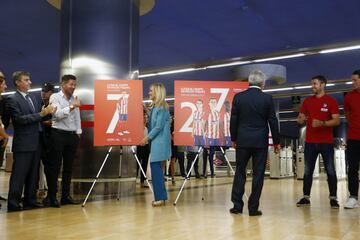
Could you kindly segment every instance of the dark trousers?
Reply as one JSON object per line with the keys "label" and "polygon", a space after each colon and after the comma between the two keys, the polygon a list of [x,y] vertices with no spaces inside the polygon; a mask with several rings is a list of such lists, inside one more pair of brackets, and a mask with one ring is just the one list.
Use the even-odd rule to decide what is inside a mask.
{"label": "dark trousers", "polygon": [[214,168],[213,163],[215,152],[215,148],[214,146],[210,146],[209,150],[206,148],[203,149],[203,175],[206,176],[207,174],[207,158],[209,161],[210,166],[210,170],[212,177],[214,174]]}
{"label": "dark trousers", "polygon": [[[50,181],[49,180],[49,173],[47,172],[48,168],[46,167],[49,163],[50,159],[50,149],[48,145],[50,138],[47,139],[47,138],[44,133],[45,132],[41,132],[40,134],[41,144],[41,155],[40,155],[42,163],[43,163],[44,167],[44,171],[46,179],[46,182]],[[39,177],[40,179],[40,176]]]}
{"label": "dark trousers", "polygon": [[321,154],[324,164],[325,169],[327,174],[327,178],[330,195],[330,197],[335,199],[337,195],[337,178],[334,163],[334,149],[332,144],[314,143],[305,143],[304,157],[305,159],[305,166],[303,186],[303,192],[304,196],[310,196],[313,178],[313,174],[317,158],[319,154]]}
{"label": "dark trousers", "polygon": [[4,142],[3,138],[1,141],[0,139],[0,168],[3,164],[4,157],[5,147],[2,147],[2,145]]}
{"label": "dark trousers", "polygon": [[[187,165],[186,170],[187,168],[187,173],[189,173],[191,166],[193,162],[194,161],[197,154],[198,153],[192,152],[187,152]],[[199,176],[198,165],[198,159],[197,159],[194,165],[195,175],[198,176]],[[190,178],[191,174],[191,172],[189,175]]]}
{"label": "dark trousers", "polygon": [[180,169],[181,176],[184,177],[186,176],[185,168],[184,163],[185,155],[184,157],[184,152],[177,152],[177,156],[178,162]]}
{"label": "dark trousers", "polygon": [[[138,146],[137,149],[137,156],[141,164],[141,167],[146,175],[148,162],[150,151],[149,145],[144,145],[146,146]],[[140,175],[140,179],[141,183],[144,183],[145,179],[145,177],[141,172]],[[137,174],[139,170],[139,165],[137,168]]]}
{"label": "dark trousers", "polygon": [[252,189],[251,194],[248,201],[248,208],[250,213],[256,212],[259,207],[259,201],[261,194],[263,186],[265,169],[268,150],[267,148],[236,148],[236,170],[232,190],[232,194],[231,199],[234,204],[234,207],[242,210],[244,205],[243,199],[243,195],[245,191],[246,173],[246,167],[248,162],[251,157],[252,159],[253,176],[252,183]]}
{"label": "dark trousers", "polygon": [[348,186],[349,192],[351,197],[358,199],[359,181],[359,175],[358,170],[359,172],[360,152],[360,140],[348,140],[347,143],[346,155],[348,164]]}
{"label": "dark trousers", "polygon": [[40,154],[41,148],[39,143],[38,149],[36,151],[22,152],[14,152],[13,155],[14,158],[10,180],[8,198],[8,208],[18,208],[20,205],[23,189],[24,187],[24,202],[29,205],[32,205],[36,203],[36,192],[38,185],[38,175],[40,159]]}
{"label": "dark trousers", "polygon": [[78,145],[79,141],[78,134],[52,129],[51,136],[51,146],[50,155],[48,163],[45,167],[45,172],[47,177],[48,185],[48,195],[51,200],[53,200],[56,198],[56,194],[58,190],[57,186],[58,176],[60,171],[61,163],[63,163],[62,180],[62,198],[68,197],[70,193],[70,188],[72,173],[73,163]]}

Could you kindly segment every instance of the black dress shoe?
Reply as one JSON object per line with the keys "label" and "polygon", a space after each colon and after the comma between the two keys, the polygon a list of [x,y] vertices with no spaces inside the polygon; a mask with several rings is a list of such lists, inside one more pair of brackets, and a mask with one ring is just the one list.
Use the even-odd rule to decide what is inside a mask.
{"label": "black dress shoe", "polygon": [[258,210],[254,212],[249,212],[249,216],[261,216],[262,215],[262,211]]}
{"label": "black dress shoe", "polygon": [[25,202],[23,204],[23,209],[26,210],[41,208],[45,207],[44,206],[43,204],[37,203],[33,203],[29,204]]}
{"label": "black dress shoe", "polygon": [[73,199],[72,198],[71,196],[67,196],[69,197],[62,198],[61,201],[61,205],[65,205],[69,204],[74,205],[80,204],[80,202]]}
{"label": "black dress shoe", "polygon": [[8,205],[7,211],[10,212],[22,211],[23,210],[21,206],[14,206]]}
{"label": "black dress shoe", "polygon": [[43,203],[44,207],[47,207],[60,208],[60,205],[57,199],[51,200],[50,198],[46,197],[47,198],[43,199]]}
{"label": "black dress shoe", "polygon": [[242,212],[242,209],[236,208],[234,207],[230,209],[230,211],[229,209],[230,213],[235,214],[242,214],[243,210]]}

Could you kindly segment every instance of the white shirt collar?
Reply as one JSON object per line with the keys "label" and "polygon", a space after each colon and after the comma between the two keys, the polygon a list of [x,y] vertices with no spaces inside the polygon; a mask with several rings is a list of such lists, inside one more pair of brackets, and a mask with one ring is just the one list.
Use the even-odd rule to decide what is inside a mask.
{"label": "white shirt collar", "polygon": [[23,92],[19,90],[17,90],[25,99],[27,94],[28,96],[28,93]]}
{"label": "white shirt collar", "polygon": [[[66,96],[62,90],[62,89],[59,91],[61,96],[67,100],[68,100]],[[73,95],[72,95],[69,100],[71,100],[73,97]]]}
{"label": "white shirt collar", "polygon": [[256,88],[261,90],[261,87],[257,86],[249,86],[249,88]]}

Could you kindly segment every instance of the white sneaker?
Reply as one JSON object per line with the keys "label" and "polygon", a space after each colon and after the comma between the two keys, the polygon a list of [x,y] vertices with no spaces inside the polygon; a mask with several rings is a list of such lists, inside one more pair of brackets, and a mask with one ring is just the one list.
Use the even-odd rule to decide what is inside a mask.
{"label": "white sneaker", "polygon": [[358,202],[355,198],[349,198],[345,205],[344,206],[345,209],[351,209],[359,207]]}

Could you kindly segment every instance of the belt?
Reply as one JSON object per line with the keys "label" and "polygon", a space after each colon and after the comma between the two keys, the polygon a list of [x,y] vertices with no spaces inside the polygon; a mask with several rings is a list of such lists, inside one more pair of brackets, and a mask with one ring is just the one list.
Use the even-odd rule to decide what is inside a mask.
{"label": "belt", "polygon": [[69,131],[55,128],[51,128],[52,131],[65,134],[77,134],[76,131]]}

